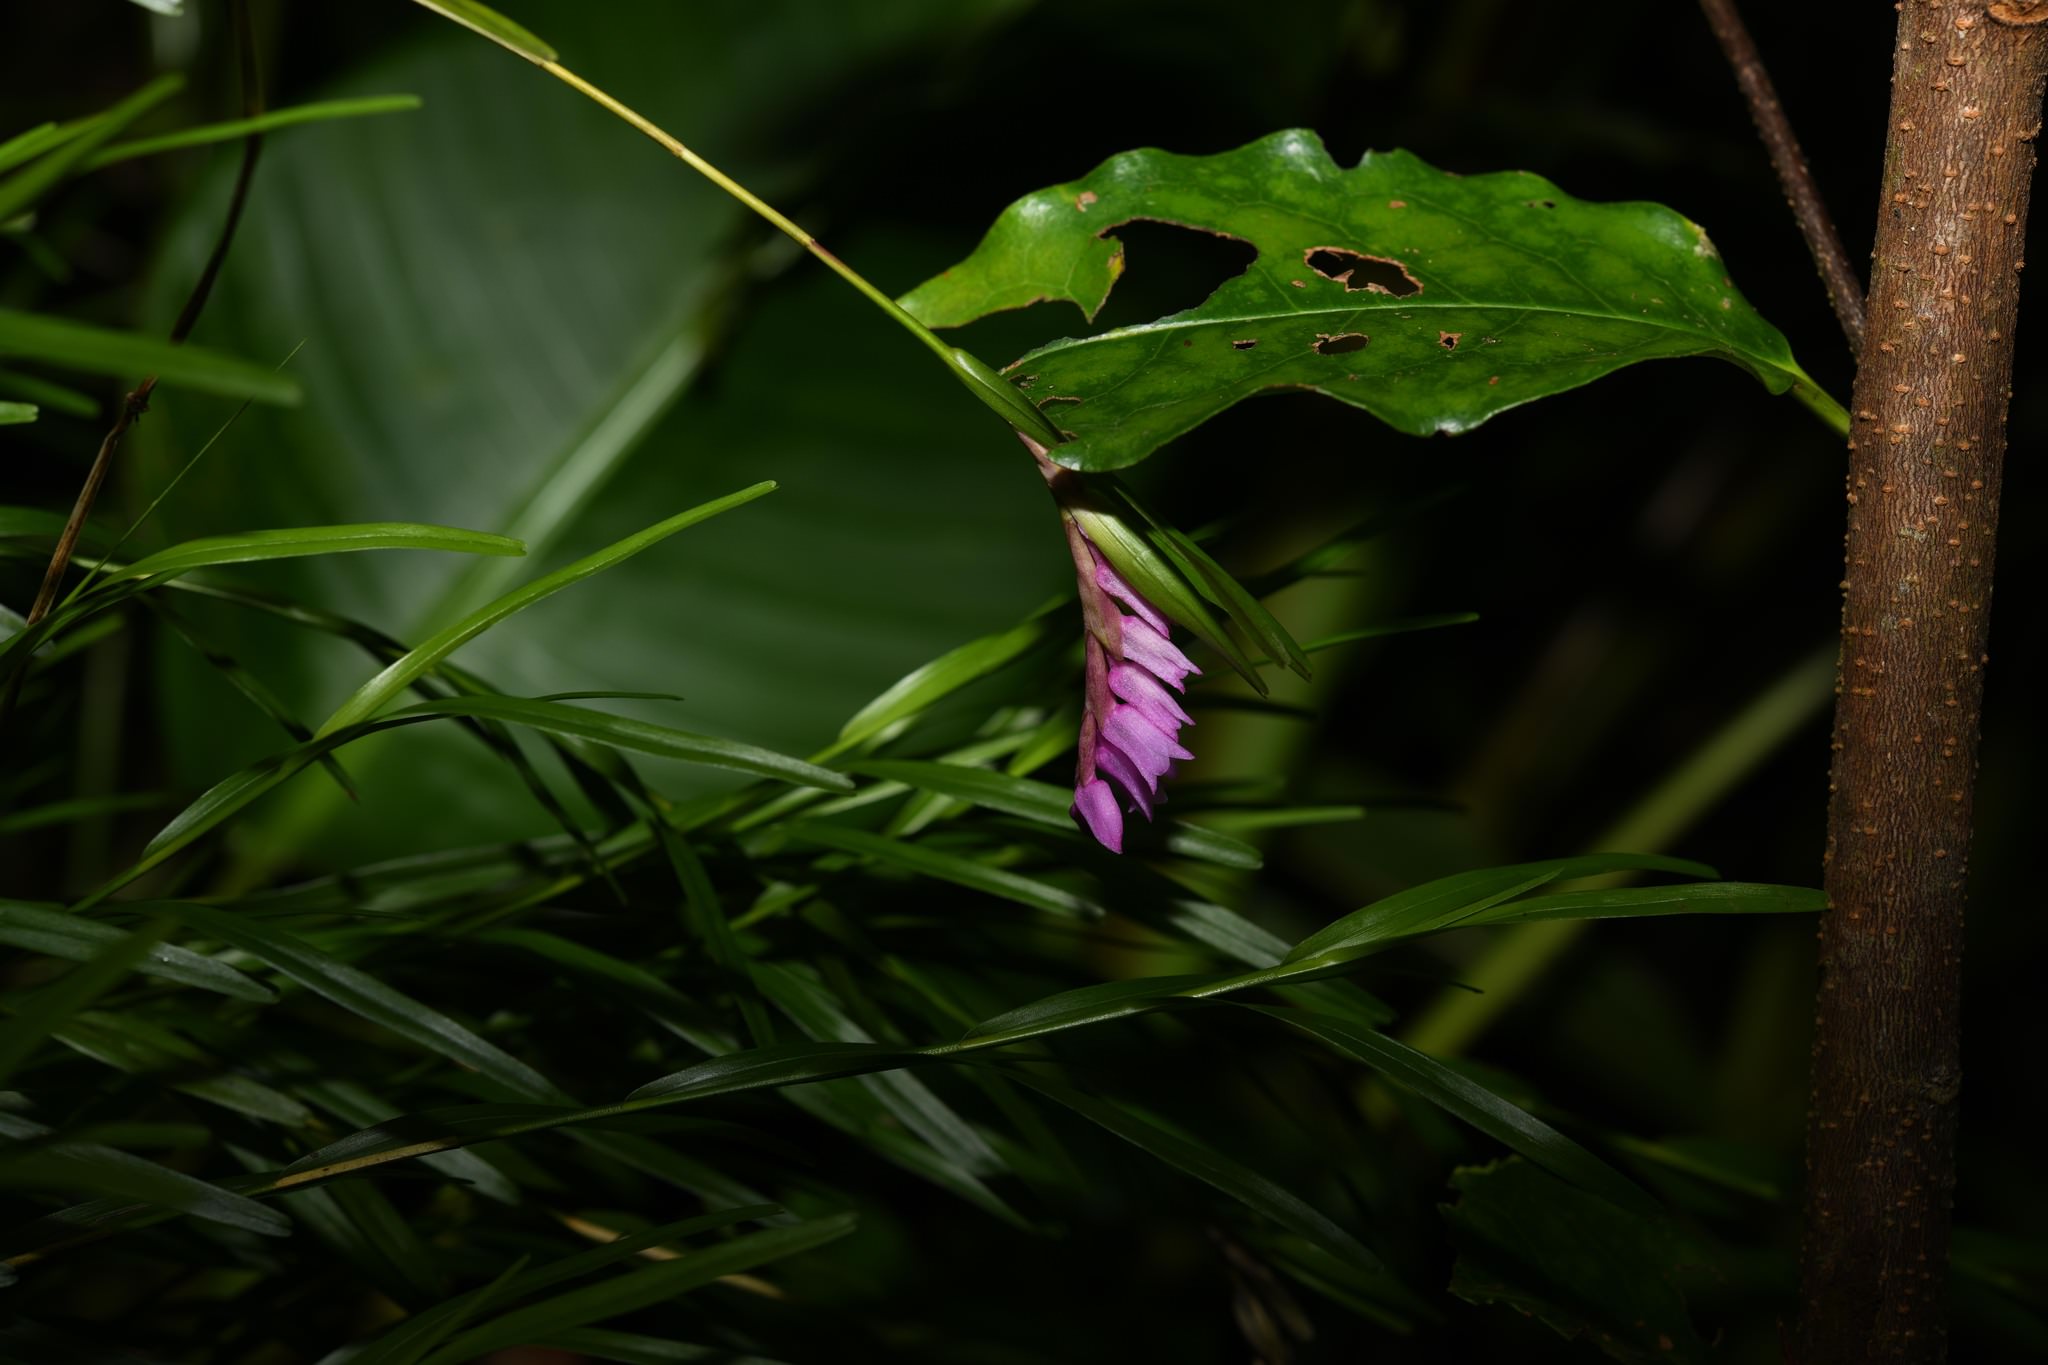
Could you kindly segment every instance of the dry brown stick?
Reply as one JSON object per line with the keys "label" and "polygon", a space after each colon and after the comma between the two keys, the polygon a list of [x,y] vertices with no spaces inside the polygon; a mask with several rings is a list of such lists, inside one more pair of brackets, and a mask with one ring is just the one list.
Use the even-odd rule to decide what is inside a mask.
{"label": "dry brown stick", "polygon": [[1845,250],[1755,44],[1732,0],[1700,0],[1701,6],[1729,62],[1819,272],[1853,355],[1861,352],[1866,327],[1863,283]]}
{"label": "dry brown stick", "polygon": [[2048,68],[2048,0],[1904,0],[1899,9],[1891,108],[1875,246],[1869,332],[1853,390],[1841,668],[1835,719],[1811,1100],[1800,1315],[1788,1333],[1788,1357],[1799,1365],[1841,1365],[1874,1359],[1932,1362],[1945,1358],[1945,1301],[1960,1073],[1960,953],[1999,494],[2029,193]]}
{"label": "dry brown stick", "polygon": [[[92,509],[112,467],[114,456],[129,429],[146,410],[158,377],[149,374],[121,400],[113,425],[103,438],[56,545],[44,578],[25,621],[24,631],[40,623],[52,610]],[[199,277],[174,322],[169,339],[174,346],[186,340],[205,307],[237,231],[248,197],[263,140],[261,132],[244,137],[241,161],[221,231]],[[263,112],[264,101],[247,0],[230,0],[239,57],[244,117],[255,117]],[[26,672],[26,659],[8,681],[4,701],[0,701],[0,730],[13,712]]]}

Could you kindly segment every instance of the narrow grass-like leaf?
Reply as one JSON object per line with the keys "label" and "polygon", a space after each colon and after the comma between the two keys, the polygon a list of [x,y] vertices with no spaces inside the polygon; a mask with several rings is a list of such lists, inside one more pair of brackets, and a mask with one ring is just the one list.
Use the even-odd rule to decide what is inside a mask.
{"label": "narrow grass-like leaf", "polygon": [[33,423],[38,419],[39,410],[36,405],[10,401],[0,401],[0,425],[13,425]]}
{"label": "narrow grass-like leaf", "polygon": [[656,812],[649,823],[671,866],[683,896],[685,916],[697,932],[712,960],[735,977],[740,1015],[756,1045],[764,1047],[777,1041],[774,1026],[761,1002],[750,955],[742,948],[706,868],[686,838],[670,826],[665,816]]}
{"label": "narrow grass-like leaf", "polygon": [[[1075,827],[1069,812],[1073,795],[1068,789],[990,769],[958,764],[903,760],[866,760],[849,766],[856,772],[981,805],[1054,829],[1069,830]],[[1251,870],[1263,865],[1259,850],[1230,835],[1175,819],[1162,826],[1163,842],[1169,851],[1229,867]]]}
{"label": "narrow grass-like leaf", "polygon": [[81,170],[90,171],[131,159],[169,151],[229,141],[302,124],[410,111],[421,107],[420,98],[406,93],[312,102],[271,111],[251,117],[188,128],[171,133],[113,144],[84,159]]}
{"label": "narrow grass-like leaf", "polygon": [[1193,633],[1225,659],[1261,695],[1268,690],[1253,665],[1206,606],[1160,543],[1160,531],[1133,512],[1098,504],[1073,506],[1073,516],[1093,545],[1122,578],[1145,588],[1155,607]]}
{"label": "narrow grass-like leaf", "polygon": [[[1004,1164],[982,1136],[915,1075],[902,1071],[878,1072],[861,1080],[904,1125],[972,1179],[1004,1168]],[[803,974],[781,964],[762,964],[758,969],[763,991],[815,1041],[874,1043],[874,1037],[852,1021],[824,988]]]}
{"label": "narrow grass-like leaf", "polygon": [[929,1060],[923,1051],[873,1044],[804,1042],[777,1044],[698,1063],[637,1088],[628,1101],[663,1099],[678,1102],[732,1093],[859,1075],[891,1066],[913,1065]]}
{"label": "narrow grass-like leaf", "polygon": [[857,1221],[850,1212],[759,1231],[618,1277],[596,1283],[514,1311],[458,1335],[426,1358],[422,1365],[459,1365],[495,1350],[524,1345],[548,1334],[622,1316],[667,1300],[725,1276],[751,1270],[815,1248],[851,1233]]}
{"label": "narrow grass-like leaf", "polygon": [[107,585],[135,579],[159,579],[217,565],[373,550],[430,550],[483,555],[520,556],[526,549],[519,541],[492,534],[442,526],[392,522],[254,531],[190,541],[159,551],[111,572],[102,582]]}
{"label": "narrow grass-like leaf", "polygon": [[1309,1011],[1245,1006],[1323,1041],[1337,1051],[1378,1070],[1383,1075],[1557,1175],[1623,1207],[1654,1215],[1660,1211],[1655,1201],[1638,1186],[1576,1142],[1485,1087],[1429,1056],[1378,1032]]}
{"label": "narrow grass-like leaf", "polygon": [[183,89],[183,77],[167,74],[153,80],[100,115],[71,126],[71,136],[58,136],[64,130],[52,129],[38,159],[0,182],[0,224],[18,217],[62,181],[86,157],[148,111]]}
{"label": "narrow grass-like leaf", "polygon": [[[782,1212],[777,1205],[758,1205],[718,1210],[620,1237],[601,1246],[532,1268],[516,1267],[493,1282],[415,1315],[370,1343],[364,1350],[347,1356],[347,1365],[415,1365],[455,1328],[493,1301],[517,1299],[584,1276],[647,1251],[692,1236]],[[331,1356],[320,1365],[340,1365]]]}
{"label": "narrow grass-like leaf", "polygon": [[1087,1094],[1034,1072],[1005,1068],[1006,1075],[1079,1114],[1170,1165],[1220,1191],[1358,1269],[1382,1270],[1380,1260],[1352,1235],[1301,1198],[1265,1176],[1246,1167],[1213,1148],[1183,1136],[1119,1104]]}
{"label": "narrow grass-like leaf", "polygon": [[1271,661],[1283,665],[1305,678],[1311,674],[1304,650],[1261,602],[1187,534],[1153,516],[1124,486],[1117,484],[1118,495],[1152,527],[1161,550],[1172,560],[1198,592],[1221,610],[1261,646]]}
{"label": "narrow grass-like leaf", "polygon": [[435,634],[364,684],[329,717],[316,733],[322,736],[371,717],[409,686],[413,680],[434,669],[455,650],[500,621],[577,582],[608,569],[680,531],[758,498],[777,487],[772,481],[763,481],[733,494],[700,505],[654,525],[500,597]]}
{"label": "narrow grass-like leaf", "polygon": [[520,56],[536,63],[555,62],[558,56],[554,49],[528,30],[475,0],[414,0],[420,5],[474,31]]}
{"label": "narrow grass-like leaf", "polygon": [[549,1334],[535,1344],[583,1357],[626,1365],[791,1365],[783,1360],[746,1353],[734,1353],[728,1349],[662,1339],[608,1329],[580,1328]]}
{"label": "narrow grass-like leaf", "polygon": [[1450,876],[1399,892],[1343,917],[1299,942],[1286,956],[1289,963],[1453,926],[1469,916],[1554,881],[1623,870],[1657,871],[1696,877],[1713,877],[1713,869],[1694,862],[1655,855],[1615,853],[1590,855],[1479,870]]}
{"label": "narrow grass-like leaf", "polygon": [[793,839],[862,856],[1063,917],[1086,919],[1100,918],[1103,909],[1086,898],[1034,878],[982,863],[961,855],[844,826],[802,820],[787,827],[786,832]]}
{"label": "narrow grass-like leaf", "polygon": [[1043,611],[1011,630],[973,640],[912,671],[871,701],[845,723],[831,751],[837,753],[867,741],[898,722],[915,715],[954,692],[1008,664],[1050,637],[1053,627]]}
{"label": "narrow grass-like leaf", "polygon": [[1481,618],[1477,613],[1467,611],[1424,615],[1398,619],[1321,637],[1302,646],[1305,653],[1313,653],[1343,645],[1367,640],[1475,623]]}
{"label": "narrow grass-like leaf", "polygon": [[0,1026],[0,1084],[4,1084],[46,1038],[130,972],[136,970],[171,926],[161,921],[98,944],[75,967],[16,1006]]}
{"label": "narrow grass-like leaf", "polygon": [[0,355],[19,357],[51,365],[130,379],[153,373],[164,383],[228,397],[295,405],[302,395],[297,381],[273,368],[187,344],[175,346],[154,338],[0,307]]}
{"label": "narrow grass-like leaf", "polygon": [[[328,1186],[285,1194],[279,1202],[365,1284],[401,1306],[430,1302],[444,1292],[429,1253],[388,1200],[368,1181],[336,1181]],[[248,1164],[256,1164],[253,1154],[241,1153]]]}
{"label": "narrow grass-like leaf", "polygon": [[[7,505],[0,507],[0,538],[54,539],[62,532],[68,520],[65,515],[47,509]],[[104,526],[89,522],[81,538],[81,545],[89,547],[104,546],[112,538]],[[39,552],[34,557],[46,559],[47,555]]]}
{"label": "narrow grass-like leaf", "polygon": [[13,834],[33,829],[64,825],[129,812],[159,808],[177,799],[158,792],[131,792],[99,796],[74,798],[16,811],[0,817],[0,834]]}
{"label": "narrow grass-like leaf", "polygon": [[[301,722],[267,684],[234,657],[204,638],[186,615],[170,606],[167,595],[146,597],[142,599],[171,630],[224,678],[238,692],[272,720],[295,742],[304,743],[312,738],[311,730]],[[353,800],[358,796],[340,761],[331,753],[320,756],[319,763],[344,794]]]}
{"label": "narrow grass-like leaf", "polygon": [[591,740],[644,753],[717,767],[804,786],[849,791],[854,785],[844,774],[757,746],[558,703],[494,695],[472,695],[426,702],[405,709],[404,715],[456,715],[500,721],[571,738]]}
{"label": "narrow grass-like leaf", "polygon": [[247,1197],[123,1151],[96,1144],[69,1141],[41,1125],[0,1110],[0,1137],[8,1141],[0,1147],[0,1183],[88,1191],[101,1196],[167,1209],[268,1236],[288,1236],[292,1221],[283,1213]]}
{"label": "narrow grass-like leaf", "polygon": [[313,1113],[299,1101],[251,1077],[233,1072],[185,1037],[136,1010],[87,1011],[75,1016],[53,1035],[61,1043],[84,1056],[122,1072],[160,1079],[168,1088],[243,1115],[288,1128],[305,1128],[316,1122]]}
{"label": "narrow grass-like leaf", "polygon": [[1492,907],[1472,917],[1467,924],[1502,924],[1541,920],[1627,918],[1690,914],[1787,914],[1816,913],[1825,908],[1827,898],[1821,889],[1780,885],[1727,882],[1704,882],[1644,888],[1610,888],[1531,897]]}
{"label": "narrow grass-like leaf", "polygon": [[[0,943],[76,962],[87,962],[125,937],[119,928],[48,907],[15,901],[0,901]],[[261,1004],[277,999],[273,990],[225,963],[175,945],[154,942],[136,962],[137,972]]]}
{"label": "narrow grass-like leaf", "polygon": [[1327,806],[1214,807],[1202,809],[1203,819],[1236,831],[1250,831],[1348,823],[1366,818],[1367,808],[1360,805],[1331,805]]}
{"label": "narrow grass-like leaf", "polygon": [[1243,974],[1210,973],[1152,977],[1097,983],[1045,997],[975,1024],[963,1037],[963,1042],[992,1046],[1192,1003],[1191,993],[1205,988],[1224,987],[1243,979]]}
{"label": "narrow grass-like leaf", "polygon": [[67,415],[89,419],[98,416],[101,405],[90,395],[43,378],[14,371],[0,371],[0,391],[43,408]]}
{"label": "narrow grass-like leaf", "polygon": [[301,938],[264,921],[198,905],[164,903],[159,908],[207,936],[221,940],[270,964],[285,976],[348,1011],[426,1049],[476,1071],[524,1097],[549,1102],[561,1102],[563,1094],[533,1068],[496,1047],[452,1019],[323,952]]}
{"label": "narrow grass-like leaf", "polygon": [[83,133],[92,125],[93,119],[87,118],[61,124],[49,120],[0,142],[0,174],[30,160],[62,142]]}
{"label": "narrow grass-like leaf", "polygon": [[[351,1124],[367,1127],[401,1118],[401,1110],[363,1086],[339,1077],[314,1081],[300,1080],[295,1089],[308,1101]],[[510,1205],[521,1203],[520,1189],[505,1172],[476,1154],[463,1150],[422,1154],[421,1163],[466,1186],[485,1197]]]}
{"label": "narrow grass-like leaf", "polygon": [[414,1365],[499,1297],[526,1268],[529,1258],[523,1255],[489,1284],[412,1317],[359,1352],[344,1350],[322,1359],[322,1365]]}

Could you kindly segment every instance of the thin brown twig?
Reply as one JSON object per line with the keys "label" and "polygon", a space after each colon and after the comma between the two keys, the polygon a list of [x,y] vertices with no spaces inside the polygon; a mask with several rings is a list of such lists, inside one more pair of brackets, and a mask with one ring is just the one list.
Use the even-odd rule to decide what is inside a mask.
{"label": "thin brown twig", "polygon": [[[56,545],[38,593],[25,620],[24,631],[40,623],[52,609],[95,502],[111,470],[113,459],[126,433],[148,408],[150,397],[158,380],[152,373],[122,398],[113,424],[102,441]],[[186,340],[204,309],[220,273],[246,207],[263,140],[261,132],[247,135],[224,222],[211,252],[171,329],[169,340],[174,346]],[[229,0],[237,46],[244,117],[254,117],[264,112],[265,102],[247,0]],[[13,712],[27,671],[25,660],[8,681],[4,701],[0,701],[0,731]]]}
{"label": "thin brown twig", "polygon": [[1863,282],[1847,254],[1814,181],[1810,167],[1780,103],[1758,50],[1732,0],[1700,0],[1701,7],[1725,54],[1824,283],[1853,355],[1860,356],[1866,327]]}

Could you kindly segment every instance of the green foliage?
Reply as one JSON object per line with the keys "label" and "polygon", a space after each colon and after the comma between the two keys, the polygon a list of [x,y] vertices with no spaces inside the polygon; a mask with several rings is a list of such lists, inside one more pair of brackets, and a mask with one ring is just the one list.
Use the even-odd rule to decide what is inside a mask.
{"label": "green foliage", "polygon": [[[309,403],[289,411],[253,407],[234,427],[236,449],[293,451],[291,463],[208,458],[158,515],[169,534],[392,517],[473,526],[522,540],[530,558],[446,569],[313,559],[265,577],[266,589],[370,621],[411,644],[540,573],[639,531],[657,517],[773,476],[786,492],[608,572],[604,587],[523,615],[516,639],[479,638],[461,657],[509,693],[660,688],[690,697],[689,727],[805,754],[824,746],[854,711],[912,664],[1023,614],[1071,576],[1044,553],[1048,514],[1021,459],[961,454],[965,402],[917,349],[867,332],[869,308],[822,271],[795,274],[743,233],[739,208],[614,121],[468,33],[428,20],[417,43],[391,46],[324,96],[414,91],[418,112],[290,129],[269,142],[243,230],[198,340],[277,357],[304,338],[308,309],[319,309],[348,346],[309,345],[291,362]],[[629,24],[600,6],[545,0],[511,12],[665,125],[738,137],[732,170],[770,184],[806,184],[816,169],[802,141],[739,135],[801,118],[808,102],[872,70],[930,63],[1013,6],[1007,1],[637,7]],[[277,838],[361,861],[407,845],[427,823],[457,842],[537,834],[551,823],[478,747],[449,733],[410,735],[404,762],[376,741],[349,756],[361,806],[307,788],[265,818]],[[275,747],[267,717],[222,707],[210,669],[175,657],[159,691],[179,776],[197,787]],[[326,641],[198,609],[211,638],[315,722],[335,705]],[[164,404],[129,442],[154,488],[219,424],[218,410]],[[156,316],[167,322],[218,230],[216,206],[201,194],[172,222]],[[862,337],[860,366],[827,366],[796,389],[779,373],[791,336]],[[348,260],[368,241],[394,266],[356,279],[300,271],[299,260]],[[932,259],[915,241],[872,240],[861,250],[907,277]],[[710,786],[703,776],[657,764],[649,774],[686,792]],[[885,111],[857,102],[832,122],[849,133]],[[715,355],[717,384],[698,384]]]}
{"label": "green foliage", "polygon": [[[1120,858],[1086,840],[1069,814],[1081,636],[1056,522],[1027,459],[927,361],[824,276],[785,279],[730,206],[531,69],[425,20],[416,41],[373,56],[329,100],[122,141],[114,114],[37,127],[0,150],[37,195],[114,161],[277,131],[198,351],[28,311],[0,312],[0,354],[182,385],[132,437],[133,552],[94,523],[52,617],[0,616],[0,654],[30,760],[0,777],[0,834],[37,874],[0,904],[0,1186],[14,1218],[0,1251],[32,1289],[0,1355],[105,1360],[111,1342],[190,1360],[446,1365],[538,1345],[624,1362],[1139,1358],[1213,1348],[1226,1314],[1275,1363],[1311,1334],[1419,1357],[1493,1330],[1446,1299],[1435,1197],[1459,1163],[1516,1156],[1454,1177],[1458,1295],[1515,1306],[1613,1350],[1698,1348],[1673,1276],[1680,1233],[1783,1186],[1735,1148],[1612,1118],[1598,1087],[1630,1083],[1594,1049],[1484,1069],[1401,1042],[1401,1009],[1465,964],[1471,936],[1538,921],[1812,913],[1820,897],[1643,851],[1481,867],[1521,854],[1424,846],[1351,723],[1344,670],[1380,680],[1429,667],[1431,640],[1320,652],[1474,619],[1391,590],[1411,550],[1373,543],[1412,512],[1357,514],[1346,490],[1274,482],[1239,452],[1216,488],[1093,479],[1075,505],[1106,556],[1192,632],[1208,675],[1186,699],[1228,762],[1194,772]],[[1043,412],[1078,435],[1055,458],[1094,469],[1125,464],[1268,383],[1327,387],[1407,429],[1451,429],[1650,354],[1723,354],[1778,388],[1806,380],[1669,210],[1569,202],[1531,176],[1446,177],[1396,153],[1341,172],[1295,134],[1215,159],[1127,153],[1056,201],[1058,237],[1010,234],[911,299],[1069,297],[1092,313],[1120,268],[1104,224],[1158,213],[1254,242],[1262,261],[1190,314],[1040,350],[1028,392],[955,355],[1028,428],[1056,375],[1176,389],[1152,412],[1099,393]],[[775,191],[843,205],[826,136],[887,147],[940,96],[909,74],[994,46],[1016,4],[596,6],[536,0],[516,7],[577,63]],[[1278,293],[1248,354],[1217,310],[1304,250],[1317,214],[1360,251],[1393,211],[1420,295]],[[178,302],[215,234],[226,156],[173,221],[153,292],[158,321]],[[64,517],[0,506],[0,591],[35,582]],[[1733,303],[1677,327],[1608,307],[1645,270]],[[1372,330],[1355,389],[1311,368],[1241,375],[1247,355],[1308,368],[1313,331]],[[847,256],[911,279],[939,254],[931,241],[844,224]],[[555,50],[495,10],[452,0],[428,8],[541,65]],[[96,401],[28,375],[38,440],[68,441]],[[1207,336],[1198,372],[1116,347]],[[1526,263],[1540,249],[1601,273],[1580,295]],[[1472,384],[1480,358],[1522,346],[1514,383]],[[291,381],[227,355],[280,356],[305,338]],[[201,394],[272,399],[226,420]],[[1522,1358],[1529,1333],[1460,1356]],[[1550,292],[1544,320],[1501,281]]]}
{"label": "green foliage", "polygon": [[133,380],[144,374],[154,374],[166,384],[183,385],[200,392],[285,404],[298,402],[301,391],[298,381],[273,369],[194,346],[174,346],[154,338],[11,309],[0,309],[0,355]]}
{"label": "green foliage", "polygon": [[251,116],[113,144],[84,159],[80,169],[90,171],[140,157],[243,139],[249,136],[311,123],[412,111],[421,107],[418,97],[396,94],[335,100],[317,101]]}
{"label": "green foliage", "polygon": [[1687,1313],[1677,1274],[1686,1254],[1672,1228],[1657,1216],[1632,1213],[1567,1189],[1551,1176],[1515,1158],[1491,1166],[1461,1170],[1451,1180],[1459,1198],[1443,1210],[1459,1255],[1450,1289],[1470,1302],[1503,1304],[1540,1319],[1566,1337],[1583,1337],[1613,1359],[1628,1362],[1693,1362],[1710,1358]]}
{"label": "green foliage", "polygon": [[1128,467],[1232,404],[1268,388],[1306,387],[1364,409],[1409,435],[1463,432],[1507,409],[1584,384],[1637,360],[1711,354],[1745,367],[1773,391],[1818,395],[1779,333],[1744,301],[1702,228],[1660,205],[1585,203],[1532,173],[1451,176],[1404,152],[1371,153],[1353,170],[1339,169],[1314,133],[1292,129],[1216,156],[1185,156],[1150,150],[1121,153],[1080,179],[1030,194],[1006,209],[974,254],[905,295],[903,305],[929,326],[950,327],[1050,299],[1074,303],[1092,320],[1127,266],[1115,229],[1138,220],[1172,223],[1249,242],[1258,259],[1194,308],[1151,322],[1052,343],[1021,356],[1007,372],[1070,437],[1052,457],[1075,470]]}

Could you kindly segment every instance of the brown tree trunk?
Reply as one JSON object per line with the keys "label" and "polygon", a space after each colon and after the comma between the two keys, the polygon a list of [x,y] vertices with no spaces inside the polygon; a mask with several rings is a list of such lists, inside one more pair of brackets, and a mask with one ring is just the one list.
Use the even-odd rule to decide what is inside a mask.
{"label": "brown tree trunk", "polygon": [[1841,669],[1836,715],[1811,1106],[1801,1314],[1788,1336],[1788,1356],[1801,1365],[1946,1358],[1945,1297],[1960,1069],[1958,1023],[1963,913],[1998,504],[2028,197],[2048,63],[2048,0],[1904,0],[1899,9],[1892,102],[1864,346],[1854,389]]}

